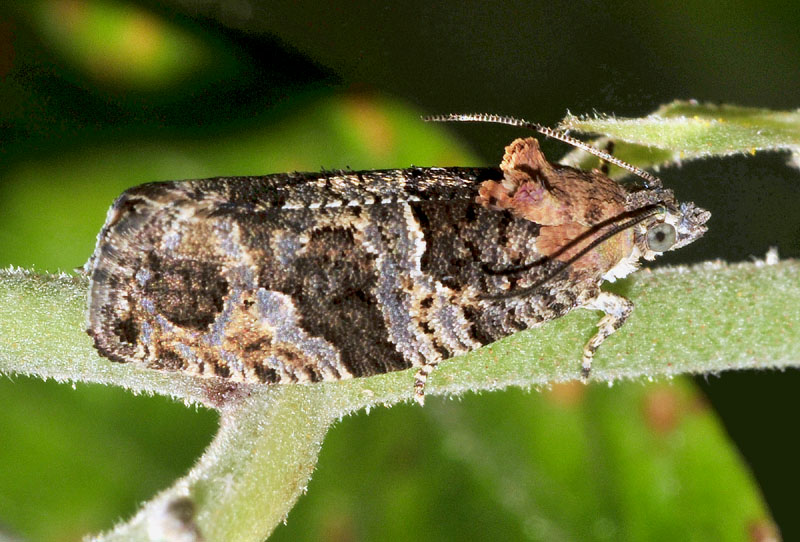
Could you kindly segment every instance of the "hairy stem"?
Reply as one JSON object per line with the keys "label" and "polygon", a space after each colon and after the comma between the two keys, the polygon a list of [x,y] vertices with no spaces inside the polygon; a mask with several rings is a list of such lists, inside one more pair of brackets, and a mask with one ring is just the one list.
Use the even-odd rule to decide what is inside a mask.
{"label": "hairy stem", "polygon": [[[65,275],[47,276],[13,269],[0,272],[0,373],[33,375],[61,380],[116,384],[138,392],[155,392],[220,409],[222,425],[214,441],[190,473],[145,506],[133,519],[96,540],[140,540],[169,529],[197,530],[207,539],[258,540],[266,536],[287,514],[308,483],[324,435],[332,421],[361,408],[410,400],[413,395],[413,371],[307,386],[221,386],[186,375],[162,373],[100,359],[84,331],[86,280]],[[716,372],[732,369],[800,367],[800,261],[788,260],[768,265],[762,262],[735,264],[710,263],[640,272],[617,286],[615,291],[632,299],[637,305],[628,323],[598,350],[592,378],[599,381]],[[581,347],[591,335],[599,316],[589,311],[574,311],[567,316],[442,364],[431,378],[425,392],[434,395],[517,386],[540,386],[578,378]],[[192,514],[186,514],[180,503],[188,503]]]}

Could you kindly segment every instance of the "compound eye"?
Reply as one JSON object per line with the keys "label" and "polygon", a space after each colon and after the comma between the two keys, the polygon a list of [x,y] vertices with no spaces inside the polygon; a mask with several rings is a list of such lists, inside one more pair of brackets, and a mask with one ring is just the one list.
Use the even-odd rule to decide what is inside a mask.
{"label": "compound eye", "polygon": [[656,225],[655,225],[648,230],[646,236],[646,242],[649,249],[655,252],[663,252],[669,249],[676,242],[676,231],[674,227],[667,223],[661,223]]}

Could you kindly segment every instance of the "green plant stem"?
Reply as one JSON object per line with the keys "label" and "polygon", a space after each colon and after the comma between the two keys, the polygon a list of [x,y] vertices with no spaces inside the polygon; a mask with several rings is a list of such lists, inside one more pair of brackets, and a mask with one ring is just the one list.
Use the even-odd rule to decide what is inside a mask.
{"label": "green plant stem", "polygon": [[[800,365],[800,261],[784,260],[770,266],[760,262],[735,264],[709,263],[686,267],[669,267],[641,271],[613,288],[637,304],[629,321],[601,347],[597,354],[592,379],[604,381],[647,376],[716,372],[737,368],[777,368]],[[115,364],[98,355],[84,331],[86,280],[65,275],[39,275],[26,270],[0,270],[0,373],[29,375],[65,381],[115,384],[137,392],[158,393],[216,408],[224,398],[208,380],[176,373],[157,372],[128,364]],[[443,363],[432,377],[426,393],[443,394],[482,389],[498,389],[509,385],[528,386],[575,379],[582,345],[591,336],[598,313],[574,310],[567,316],[513,336],[472,353]],[[347,396],[346,411],[412,398],[413,370],[362,379],[299,387],[303,394],[316,387],[331,387],[331,394]],[[240,392],[254,393],[268,386],[241,386]]]}
{"label": "green plant stem", "polygon": [[[13,269],[0,272],[0,372],[76,381],[116,384],[138,392],[160,393],[217,408],[222,412],[220,430],[213,443],[189,474],[149,503],[132,520],[97,540],[141,540],[171,523],[164,504],[188,496],[195,507],[194,521],[206,540],[262,540],[287,514],[308,483],[324,434],[332,421],[360,408],[412,399],[413,371],[307,386],[241,386],[225,390],[199,378],[145,370],[132,365],[113,364],[97,355],[83,330],[86,280],[65,276],[45,276]],[[601,381],[695,373],[715,373],[734,368],[782,368],[800,365],[800,261],[788,260],[769,265],[762,262],[735,264],[712,263],[639,272],[613,289],[633,299],[637,306],[628,323],[599,349],[592,378]],[[588,311],[574,311],[567,316],[440,365],[425,391],[431,396],[514,386],[541,386],[577,378],[582,345],[592,334],[598,315]]]}
{"label": "green plant stem", "polygon": [[214,440],[195,466],[185,477],[144,506],[129,522],[119,525],[111,532],[92,540],[109,542],[116,541],[173,539],[167,536],[174,521],[167,512],[170,503],[188,496],[194,505],[195,513],[192,521],[205,540],[245,541],[262,540],[285,518],[292,506],[304,491],[314,469],[323,438],[331,422],[322,390],[305,389],[294,386],[284,386],[270,392],[256,392],[221,409],[220,428]]}

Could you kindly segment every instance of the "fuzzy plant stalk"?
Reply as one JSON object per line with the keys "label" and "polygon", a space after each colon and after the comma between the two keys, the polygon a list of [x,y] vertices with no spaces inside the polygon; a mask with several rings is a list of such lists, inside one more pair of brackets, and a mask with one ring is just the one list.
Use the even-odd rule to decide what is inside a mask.
{"label": "fuzzy plant stalk", "polygon": [[[267,536],[286,516],[309,482],[325,433],[333,422],[357,410],[413,400],[413,370],[359,379],[309,385],[222,385],[189,375],[148,370],[131,364],[116,364],[99,357],[85,331],[87,281],[84,277],[39,274],[11,267],[0,272],[0,374],[33,376],[65,382],[86,382],[118,385],[136,393],[158,393],[220,411],[220,428],[213,442],[189,473],[144,505],[132,519],[91,540],[151,540],[184,536],[188,539],[255,541]],[[715,373],[736,369],[781,369],[800,365],[800,261],[779,259],[773,252],[764,260],[733,264],[718,262],[644,270],[615,285],[615,290],[635,302],[636,309],[626,325],[597,352],[591,380],[604,382]],[[516,386],[537,388],[577,379],[581,347],[592,334],[598,317],[591,311],[572,311],[567,316],[442,363],[426,385],[426,396],[451,395]],[[747,152],[755,145],[742,134],[737,122],[745,113],[696,105],[691,118],[685,113],[692,104],[675,103],[660,109],[654,118],[632,119],[628,130],[621,119],[566,119],[565,127],[606,134],[624,142],[630,133],[632,154],[653,142],[638,131],[654,139],[672,129],[690,133],[705,127],[713,132],[720,123],[732,126],[728,145]],[[631,161],[640,166],[703,154],[688,137],[668,140],[670,147]],[[785,118],[768,119],[776,136],[757,148],[798,150],[797,131],[786,137]],[[722,143],[708,151],[711,155],[726,154]],[[767,113],[751,110],[754,119]],[[685,149],[679,158],[673,148]]]}

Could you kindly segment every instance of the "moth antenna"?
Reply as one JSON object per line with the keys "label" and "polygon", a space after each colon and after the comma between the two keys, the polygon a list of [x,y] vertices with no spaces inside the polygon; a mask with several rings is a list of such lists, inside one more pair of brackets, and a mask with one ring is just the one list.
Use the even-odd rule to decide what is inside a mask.
{"label": "moth antenna", "polygon": [[483,299],[496,300],[500,300],[518,297],[523,297],[532,293],[537,289],[549,281],[555,278],[568,269],[570,265],[605,241],[619,233],[626,230],[647,219],[664,211],[663,206],[658,205],[650,207],[645,207],[632,218],[614,227],[593,241],[592,242],[566,261],[562,262],[541,279],[532,285],[521,289],[500,294],[481,296]]}
{"label": "moth antenna", "polygon": [[657,177],[633,165],[623,161],[606,152],[595,148],[580,140],[562,132],[537,123],[513,117],[481,113],[471,113],[469,114],[455,114],[423,116],[422,120],[426,122],[480,122],[502,124],[527,128],[546,136],[564,142],[591,154],[609,163],[613,164],[634,174],[647,181],[647,188],[658,188],[662,187],[662,181]]}

